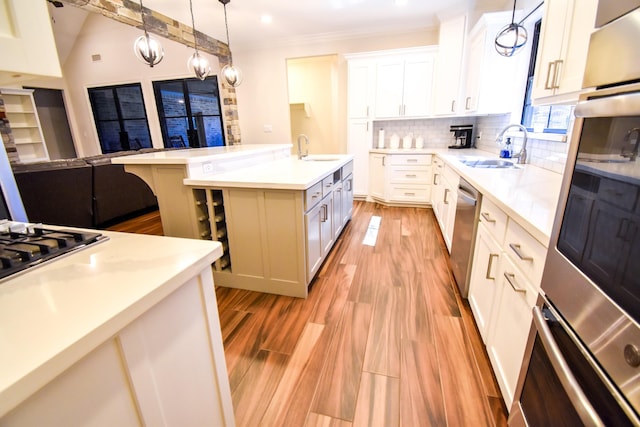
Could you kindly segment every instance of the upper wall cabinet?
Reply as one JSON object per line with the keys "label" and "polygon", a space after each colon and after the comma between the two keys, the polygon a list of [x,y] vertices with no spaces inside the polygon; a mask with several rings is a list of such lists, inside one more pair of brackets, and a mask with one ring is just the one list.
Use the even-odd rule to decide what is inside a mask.
{"label": "upper wall cabinet", "polygon": [[466,28],[466,17],[463,15],[453,19],[442,21],[440,25],[439,42],[439,49],[437,59],[435,92],[434,109],[436,114],[457,114],[460,110],[460,93],[463,57]]}
{"label": "upper wall cabinet", "polygon": [[545,8],[534,76],[533,99],[536,104],[567,103],[576,102],[581,91],[590,35],[594,28],[598,0],[547,0],[543,3]]}
{"label": "upper wall cabinet", "polygon": [[526,85],[526,78],[529,56],[524,51],[512,57],[505,57],[498,54],[494,46],[495,35],[511,21],[511,12],[485,13],[469,34],[467,46],[467,55],[465,95],[459,112],[474,114],[494,114],[509,113],[521,107]]}
{"label": "upper wall cabinet", "polygon": [[3,55],[0,59],[0,84],[7,85],[15,83],[17,78],[21,83],[28,77],[46,76],[51,77],[61,77],[62,75],[46,1],[0,0],[0,51]]}
{"label": "upper wall cabinet", "polygon": [[422,117],[427,116],[431,113],[432,98],[431,94],[433,79],[435,59],[435,49],[431,48],[420,52],[407,53],[402,55],[380,58],[377,63],[375,116],[380,119],[395,118]]}
{"label": "upper wall cabinet", "polygon": [[375,100],[376,62],[370,59],[349,59],[348,64],[348,117],[351,119],[371,119],[374,113],[373,109]]}

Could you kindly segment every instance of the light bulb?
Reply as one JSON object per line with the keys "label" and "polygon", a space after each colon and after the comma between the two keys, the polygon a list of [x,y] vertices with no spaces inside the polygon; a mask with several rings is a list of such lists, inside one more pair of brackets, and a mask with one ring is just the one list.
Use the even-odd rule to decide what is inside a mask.
{"label": "light bulb", "polygon": [[134,45],[134,51],[138,59],[151,67],[161,62],[164,56],[164,51],[158,40],[146,33],[135,40]]}
{"label": "light bulb", "polygon": [[209,75],[210,71],[210,64],[207,58],[199,53],[198,51],[195,51],[193,55],[189,58],[188,63],[188,68],[194,72],[197,78],[203,80]]}
{"label": "light bulb", "polygon": [[233,87],[237,87],[241,84],[243,76],[241,71],[239,68],[232,65],[226,65],[222,68],[221,73],[226,83]]}
{"label": "light bulb", "polygon": [[526,44],[528,36],[525,27],[519,24],[511,23],[503,28],[498,34],[495,39],[495,49],[501,56],[510,57],[521,51],[519,49]]}

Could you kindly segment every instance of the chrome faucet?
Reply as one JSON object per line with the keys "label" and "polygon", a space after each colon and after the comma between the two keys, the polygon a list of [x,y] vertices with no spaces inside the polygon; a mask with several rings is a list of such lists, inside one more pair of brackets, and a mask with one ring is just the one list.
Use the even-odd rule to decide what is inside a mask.
{"label": "chrome faucet", "polygon": [[518,159],[518,164],[525,164],[527,159],[527,153],[526,148],[528,136],[528,133],[526,128],[520,124],[513,123],[508,125],[500,132],[496,138],[496,142],[501,145],[504,134],[507,130],[513,127],[516,127],[522,130],[523,134],[524,133],[522,146],[521,150],[516,154],[511,157]]}
{"label": "chrome faucet", "polygon": [[[308,152],[309,138],[304,134],[300,134],[297,138],[297,149],[298,159],[302,159],[304,157],[308,156]],[[301,140],[304,140],[307,147],[303,155],[301,145]]]}
{"label": "chrome faucet", "polygon": [[640,143],[640,128],[636,127],[629,130],[625,136],[623,141],[627,142],[631,141],[631,135],[635,133],[636,137],[633,149],[631,153],[626,152],[623,147],[621,154],[622,157],[628,157],[630,161],[635,161],[638,155],[638,151]]}

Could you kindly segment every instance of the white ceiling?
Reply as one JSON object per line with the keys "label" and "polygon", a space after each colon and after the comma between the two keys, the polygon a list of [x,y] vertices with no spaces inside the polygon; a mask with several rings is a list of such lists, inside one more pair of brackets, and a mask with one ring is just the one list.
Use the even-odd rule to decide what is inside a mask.
{"label": "white ceiling", "polygon": [[[281,44],[322,39],[333,39],[405,32],[439,26],[439,17],[473,11],[490,11],[510,9],[512,5],[511,0],[405,0],[407,4],[403,6],[394,5],[394,0],[231,0],[227,7],[231,47],[233,51],[253,49]],[[226,41],[224,22],[224,6],[217,0],[192,0],[196,29],[222,41]],[[191,17],[189,11],[189,0],[143,0],[144,6],[191,26]],[[75,7],[66,5],[63,9],[50,6],[51,12],[60,15]],[[270,24],[261,23],[261,18],[266,13],[273,19]]]}

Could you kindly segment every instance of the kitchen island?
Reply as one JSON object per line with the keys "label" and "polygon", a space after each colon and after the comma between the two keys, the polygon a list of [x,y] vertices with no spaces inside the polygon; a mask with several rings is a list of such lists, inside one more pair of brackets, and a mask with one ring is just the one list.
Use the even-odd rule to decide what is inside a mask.
{"label": "kitchen island", "polygon": [[3,280],[0,286],[0,425],[209,425],[234,426],[234,418],[210,264],[222,254],[220,243],[155,236],[135,235],[104,231],[108,239]]}
{"label": "kitchen island", "polygon": [[214,276],[217,285],[305,298],[310,283],[352,214],[353,196],[353,157],[349,155],[312,155],[300,159],[291,155],[291,144],[274,145],[250,145],[142,154],[113,159],[113,163],[123,163],[126,170],[139,176],[147,182],[157,196],[165,235],[222,241],[224,254],[215,265]]}

